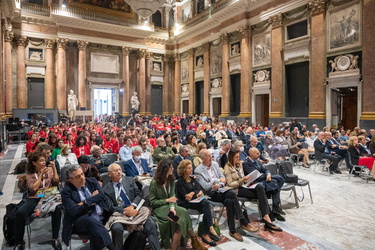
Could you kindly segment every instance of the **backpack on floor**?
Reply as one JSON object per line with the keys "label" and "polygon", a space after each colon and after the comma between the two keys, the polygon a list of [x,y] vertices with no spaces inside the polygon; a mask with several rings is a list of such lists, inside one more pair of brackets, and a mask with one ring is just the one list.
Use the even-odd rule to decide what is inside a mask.
{"label": "backpack on floor", "polygon": [[123,248],[125,250],[144,249],[146,244],[146,235],[144,232],[140,231],[134,231],[130,234],[129,234],[124,243]]}
{"label": "backpack on floor", "polygon": [[4,238],[6,242],[6,246],[10,247],[15,245],[15,231],[14,224],[15,214],[17,210],[24,202],[24,200],[22,200],[19,204],[15,204],[11,203],[6,206],[6,214],[4,215],[3,222],[3,232]]}

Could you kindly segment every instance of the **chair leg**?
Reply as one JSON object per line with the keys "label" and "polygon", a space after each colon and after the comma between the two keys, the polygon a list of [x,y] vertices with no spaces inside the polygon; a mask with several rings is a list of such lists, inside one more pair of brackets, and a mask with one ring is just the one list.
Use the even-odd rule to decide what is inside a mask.
{"label": "chair leg", "polygon": [[27,226],[26,224],[26,228],[28,240],[28,248],[31,249],[31,238],[30,240],[31,236],[31,227],[29,223]]}
{"label": "chair leg", "polygon": [[313,200],[311,190],[310,185],[308,182],[308,187],[311,201],[311,204],[313,204]]}
{"label": "chair leg", "polygon": [[292,192],[294,193],[295,203],[297,208],[299,208],[299,205],[297,196],[295,187],[293,187]]}

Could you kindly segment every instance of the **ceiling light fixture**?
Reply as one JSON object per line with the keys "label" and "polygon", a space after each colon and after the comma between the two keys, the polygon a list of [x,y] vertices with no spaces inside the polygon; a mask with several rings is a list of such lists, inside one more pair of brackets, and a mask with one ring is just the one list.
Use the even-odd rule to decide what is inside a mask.
{"label": "ceiling light fixture", "polygon": [[143,18],[147,18],[153,14],[163,6],[166,2],[166,0],[125,0],[138,15]]}

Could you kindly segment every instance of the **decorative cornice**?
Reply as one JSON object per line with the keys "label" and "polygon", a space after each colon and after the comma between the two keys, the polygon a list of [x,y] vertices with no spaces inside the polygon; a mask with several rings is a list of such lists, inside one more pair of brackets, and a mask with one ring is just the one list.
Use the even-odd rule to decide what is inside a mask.
{"label": "decorative cornice", "polygon": [[129,55],[132,48],[131,47],[123,46],[122,47],[122,51],[123,55],[128,56]]}
{"label": "decorative cornice", "polygon": [[220,38],[224,45],[225,44],[229,43],[230,38],[228,34],[226,32],[224,35],[223,33],[220,37]]}
{"label": "decorative cornice", "polygon": [[68,44],[68,39],[66,38],[58,38],[56,41],[58,49],[59,48],[66,48],[66,47]]}
{"label": "decorative cornice", "polygon": [[55,44],[55,40],[49,39],[45,39],[44,42],[45,42],[46,48],[51,49],[53,49]]}
{"label": "decorative cornice", "polygon": [[325,12],[326,8],[326,0],[310,0],[308,4],[309,8],[311,11],[312,15],[318,15]]}
{"label": "decorative cornice", "polygon": [[237,31],[240,35],[241,34],[242,37],[249,37],[250,35],[251,29],[252,28],[247,25],[240,27],[237,29]]}
{"label": "decorative cornice", "polygon": [[13,42],[14,34],[12,31],[5,30],[4,35],[4,40],[5,42],[9,42],[11,43]]}
{"label": "decorative cornice", "polygon": [[147,50],[145,49],[138,49],[137,51],[137,55],[139,59],[141,58],[145,58],[147,54]]}
{"label": "decorative cornice", "polygon": [[89,44],[89,42],[85,41],[77,41],[77,46],[79,50],[86,51],[87,48]]}
{"label": "decorative cornice", "polygon": [[28,43],[28,41],[27,37],[21,36],[23,37],[18,37],[16,41],[17,41],[17,46],[21,46],[26,47]]}
{"label": "decorative cornice", "polygon": [[273,29],[276,28],[281,27],[282,25],[282,14],[280,13],[278,14],[277,14],[273,16],[272,16],[268,19],[268,23],[270,23],[271,24]]}

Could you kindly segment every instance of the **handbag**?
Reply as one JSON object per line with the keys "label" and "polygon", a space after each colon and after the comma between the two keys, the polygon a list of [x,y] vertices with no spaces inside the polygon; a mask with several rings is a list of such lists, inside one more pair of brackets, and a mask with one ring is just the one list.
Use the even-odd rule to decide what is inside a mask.
{"label": "handbag", "polygon": [[286,183],[292,183],[297,184],[298,182],[298,176],[294,174],[284,174],[283,176],[285,180]]}

